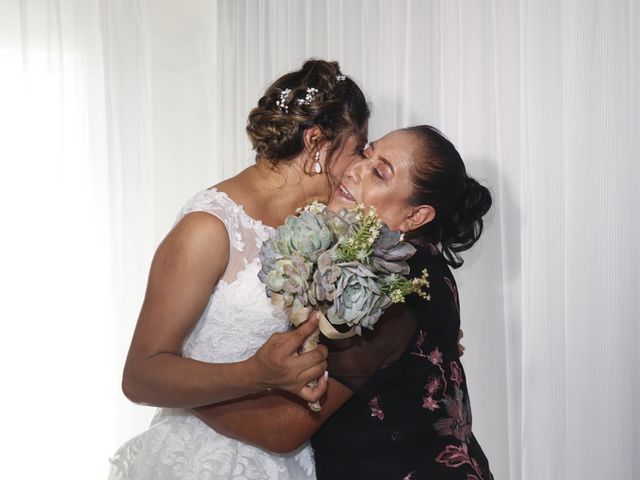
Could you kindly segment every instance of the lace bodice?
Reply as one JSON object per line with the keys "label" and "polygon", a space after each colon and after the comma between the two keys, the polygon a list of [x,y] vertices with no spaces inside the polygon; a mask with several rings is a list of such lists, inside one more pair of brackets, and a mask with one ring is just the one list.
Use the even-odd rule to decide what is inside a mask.
{"label": "lace bodice", "polygon": [[227,229],[230,241],[229,263],[222,278],[212,294],[209,302],[200,320],[186,341],[183,350],[183,356],[213,363],[231,362],[245,359],[253,354],[269,337],[272,333],[285,331],[288,327],[288,322],[285,312],[273,306],[264,292],[264,286],[257,277],[260,268],[259,253],[262,243],[268,238],[271,228],[248,216],[242,207],[234,202],[224,193],[213,189],[200,192],[184,207],[178,216],[177,222],[186,214],[196,211],[203,211],[214,215],[223,221]]}
{"label": "lace bodice", "polygon": [[[285,312],[271,304],[257,275],[260,269],[259,250],[272,229],[247,215],[243,208],[221,191],[210,189],[198,193],[184,206],[177,218],[177,222],[189,213],[199,211],[215,215],[225,224],[230,240],[229,262],[222,278],[211,294],[207,307],[183,346],[183,356],[213,363],[233,362],[249,358],[273,333],[285,331],[289,325]],[[186,480],[207,479],[262,479],[314,479],[315,475],[311,447],[305,446],[290,455],[276,455],[219,434],[184,409],[158,409],[149,429],[122,446],[111,460],[113,467],[111,479],[182,479]]]}

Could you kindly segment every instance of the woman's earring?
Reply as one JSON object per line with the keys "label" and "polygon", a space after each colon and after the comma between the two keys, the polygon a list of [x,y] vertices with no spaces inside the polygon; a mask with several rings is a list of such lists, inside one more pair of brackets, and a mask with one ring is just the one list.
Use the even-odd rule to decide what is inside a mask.
{"label": "woman's earring", "polygon": [[315,173],[319,174],[322,173],[322,168],[320,162],[320,153],[321,152],[317,151],[314,158],[315,158],[314,169]]}

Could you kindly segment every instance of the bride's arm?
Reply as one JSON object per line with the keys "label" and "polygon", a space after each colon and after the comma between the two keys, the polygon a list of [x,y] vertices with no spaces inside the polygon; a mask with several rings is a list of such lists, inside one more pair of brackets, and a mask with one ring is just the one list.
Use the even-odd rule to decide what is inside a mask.
{"label": "bride's arm", "polygon": [[406,351],[416,331],[417,318],[405,304],[398,304],[385,312],[384,316],[376,325],[375,331],[366,331],[360,336],[335,341],[323,339],[329,346],[329,366],[333,377],[328,380],[327,394],[318,413],[311,412],[307,405],[290,395],[275,393],[240,399],[222,404],[195,409],[194,414],[216,431],[278,453],[284,453],[294,450],[310,438],[315,431],[362,386],[375,371],[394,362]]}
{"label": "bride's arm", "polygon": [[277,453],[285,453],[295,450],[311,437],[324,422],[353,395],[352,391],[336,380],[329,378],[327,393],[322,403],[322,411],[312,413],[306,403],[285,392],[273,392],[252,397],[194,409],[193,413],[210,427],[223,434],[258,446],[264,449]]}
{"label": "bride's arm", "polygon": [[160,244],[152,262],[146,294],[130,347],[124,370],[122,387],[126,396],[134,402],[159,406],[190,408],[206,405],[260,392],[272,387],[279,387],[296,394],[309,401],[317,400],[323,393],[323,387],[312,390],[305,386],[307,382],[322,375],[326,367],[326,349],[320,348],[302,355],[297,354],[297,348],[316,326],[316,320],[307,321],[301,328],[285,334],[274,334],[253,357],[241,362],[222,364],[213,364],[181,357],[183,343],[207,306],[211,293],[225,270],[228,262],[229,242],[225,226],[219,219],[207,213],[197,212],[185,216]]}

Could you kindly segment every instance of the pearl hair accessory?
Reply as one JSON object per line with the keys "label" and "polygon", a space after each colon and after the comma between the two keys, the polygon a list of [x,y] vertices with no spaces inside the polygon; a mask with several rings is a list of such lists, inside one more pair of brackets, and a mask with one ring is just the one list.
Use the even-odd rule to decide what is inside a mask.
{"label": "pearl hair accessory", "polygon": [[276,100],[276,104],[284,113],[288,113],[288,106],[286,103],[287,98],[291,92],[291,89],[288,88],[281,91],[279,100],[277,102]]}
{"label": "pearl hair accessory", "polygon": [[[291,89],[287,88],[282,90],[278,101],[276,101],[276,105],[287,115],[289,108],[288,110],[287,100],[291,92]],[[306,90],[306,94],[304,98],[297,99],[296,101],[298,105],[309,105],[313,100],[318,91],[319,90],[313,87],[307,87]],[[346,76],[341,74],[336,76],[336,81],[339,82],[346,80]]]}
{"label": "pearl hair accessory", "polygon": [[310,104],[313,99],[318,92],[318,89],[312,87],[308,87],[306,90],[306,96],[302,99],[297,99],[298,106],[299,105],[306,105]]}

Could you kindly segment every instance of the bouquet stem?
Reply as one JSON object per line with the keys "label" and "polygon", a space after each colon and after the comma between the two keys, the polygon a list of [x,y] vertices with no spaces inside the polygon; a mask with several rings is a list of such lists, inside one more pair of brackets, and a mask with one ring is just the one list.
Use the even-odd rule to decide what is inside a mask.
{"label": "bouquet stem", "polygon": [[[319,341],[319,336],[321,331],[327,338],[334,339],[339,339],[348,338],[356,334],[354,327],[348,331],[343,333],[336,330],[320,310],[317,311],[320,316],[319,327],[306,339],[301,348],[299,353],[304,353],[317,348]],[[299,304],[292,307],[284,307],[284,303],[282,295],[274,293],[271,299],[273,304],[279,307],[284,308],[290,321],[296,328],[306,321],[313,310],[309,307],[300,306]],[[309,408],[313,411],[321,411],[320,401],[315,402],[308,402]],[[315,388],[318,384],[318,380],[312,380],[306,385],[311,388]]]}
{"label": "bouquet stem", "polygon": [[[312,334],[306,339],[301,348],[301,353],[311,351],[318,347],[320,330],[319,328],[316,328]],[[321,410],[321,406],[319,400],[314,402],[308,402],[308,405],[311,410],[316,412]],[[313,388],[317,387],[319,381],[313,380],[306,384],[308,387]]]}

